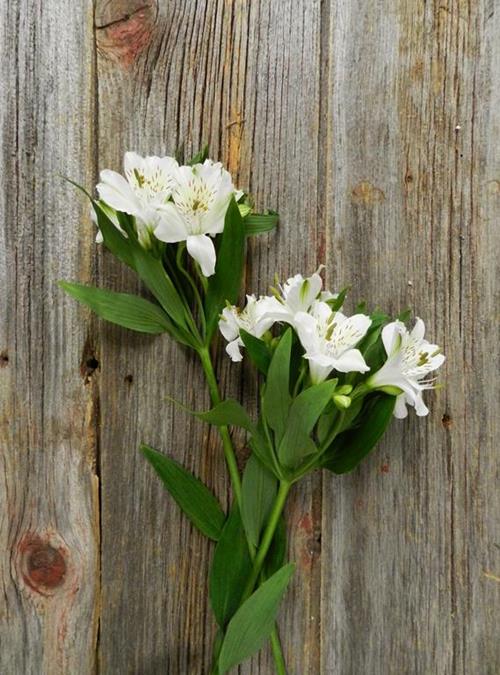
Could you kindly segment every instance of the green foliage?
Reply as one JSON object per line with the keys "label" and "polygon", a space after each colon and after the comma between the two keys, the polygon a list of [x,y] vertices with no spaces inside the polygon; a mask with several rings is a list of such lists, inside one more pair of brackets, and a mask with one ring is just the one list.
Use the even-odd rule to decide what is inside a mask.
{"label": "green foliage", "polygon": [[224,675],[229,669],[251,656],[261,648],[271,633],[279,606],[294,570],[294,564],[288,564],[280,569],[258,588],[241,606],[229,622],[219,658],[220,675]]}
{"label": "green foliage", "polygon": [[252,565],[249,554],[248,547],[238,507],[234,505],[224,527],[216,548],[210,572],[209,590],[211,606],[219,626],[224,628],[238,608],[247,579],[250,574]]}
{"label": "green foliage", "polygon": [[395,402],[395,397],[383,394],[377,394],[366,399],[359,415],[359,425],[341,434],[336,438],[331,447],[324,457],[323,466],[336,474],[340,474],[352,471],[370,452],[375,446],[383,435],[392,419]]}
{"label": "green foliage", "polygon": [[233,304],[237,302],[243,271],[245,243],[245,228],[237,205],[233,197],[226,213],[224,230],[220,238],[220,244],[218,248],[215,274],[208,279],[208,289],[205,304],[205,311],[207,330],[207,342],[211,339],[218,322],[219,316],[226,302]]}
{"label": "green foliage", "polygon": [[234,426],[245,429],[254,433],[255,427],[246,411],[240,403],[233,399],[227,399],[214,406],[211,410],[204,412],[197,412],[193,413],[200,419],[215,426]]}
{"label": "green foliage", "polygon": [[261,339],[257,338],[244,330],[245,329],[240,329],[240,336],[247,350],[249,356],[254,365],[262,374],[267,375],[272,355],[268,345]]}
{"label": "green foliage", "polygon": [[258,546],[262,530],[266,522],[277,493],[277,481],[275,477],[262,463],[254,453],[248,459],[243,475],[242,486],[242,501],[241,505],[242,519],[249,543],[255,547]]}
{"label": "green foliage", "polygon": [[279,443],[284,433],[291,399],[289,391],[289,378],[292,336],[292,332],[289,327],[281,338],[270,363],[265,389],[262,399],[262,412],[265,422],[275,433],[275,442]]}
{"label": "green foliage", "polygon": [[303,391],[293,400],[286,421],[286,430],[279,446],[278,455],[281,463],[288,468],[293,468],[298,466],[305,456],[315,451],[316,447],[309,437],[320,416],[332,398],[336,386],[337,380],[327,380],[319,384],[314,385]]}
{"label": "green foliage", "polygon": [[111,322],[126,328],[140,332],[154,334],[172,332],[172,325],[164,311],[157,305],[137,296],[128,294],[114,292],[109,290],[96,288],[80,284],[61,281],[58,285],[74,298],[91,309],[99,316]]}
{"label": "green foliage", "polygon": [[215,497],[201,481],[196,478],[178,463],[148,446],[143,444],[140,449],[179,506],[194,525],[206,536],[216,541],[221,537],[225,521],[225,515],[218,501]]}
{"label": "green foliage", "polygon": [[244,223],[247,236],[252,236],[257,235],[271,231],[276,228],[279,218],[278,213],[270,211],[268,214],[251,214],[245,217]]}
{"label": "green foliage", "polygon": [[263,569],[263,574],[267,579],[271,576],[283,566],[287,551],[287,537],[286,524],[284,518],[281,517],[275,532],[272,543],[266,558]]}

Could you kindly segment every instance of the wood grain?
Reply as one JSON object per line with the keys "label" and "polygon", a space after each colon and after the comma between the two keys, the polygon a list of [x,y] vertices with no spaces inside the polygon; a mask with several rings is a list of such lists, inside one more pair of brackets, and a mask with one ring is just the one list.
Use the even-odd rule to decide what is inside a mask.
{"label": "wood grain", "polygon": [[[57,288],[58,278],[88,279],[92,271],[93,235],[86,208],[75,196],[75,190],[61,178],[61,173],[87,185],[93,178],[93,64],[91,3],[44,3],[19,2],[2,4],[1,67],[3,102],[1,109],[2,146],[0,271],[2,288],[0,310],[0,433],[2,478],[0,492],[0,671],[7,674],[92,672],[95,666],[99,602],[98,483],[95,471],[97,441],[95,391],[92,381],[92,321]],[[65,26],[64,40],[60,38],[60,27]]]}
{"label": "wood grain", "polygon": [[[0,419],[2,470],[0,533],[2,595],[0,669],[2,673],[112,673],[198,675],[209,661],[215,626],[206,604],[206,583],[212,547],[188,525],[136,450],[142,440],[170,454],[202,478],[227,506],[230,493],[217,435],[175,409],[165,398],[173,395],[194,409],[208,407],[208,396],[195,358],[167,340],[136,335],[93,319],[56,290],[57,278],[92,280],[115,290],[138,290],[137,281],[104,251],[97,252],[84,202],[55,175],[60,171],[91,188],[98,168],[120,168],[124,150],[158,154],[182,148],[188,157],[206,141],[260,208],[275,208],[282,214],[280,231],[249,243],[246,288],[263,293],[277,271],[281,278],[325,264],[330,286],[353,285],[351,303],[362,297],[396,312],[407,305],[426,320],[430,334],[447,353],[446,388],[429,396],[431,416],[394,423],[383,445],[350,476],[315,475],[294,489],[286,515],[291,529],[290,555],[298,570],[279,620],[291,675],[497,674],[500,664],[495,618],[500,610],[500,544],[497,435],[498,431],[498,290],[500,165],[495,140],[499,129],[500,13],[491,0],[444,2],[253,1],[101,0],[78,7],[51,0],[38,8],[22,0],[2,6],[1,71],[8,97],[1,112],[3,161],[0,266],[5,291],[0,300]],[[256,392],[248,366],[231,365],[221,352],[217,362],[225,392],[255,406]],[[273,673],[268,649],[238,669],[242,675]],[[247,453],[242,436],[235,437],[242,463]]]}

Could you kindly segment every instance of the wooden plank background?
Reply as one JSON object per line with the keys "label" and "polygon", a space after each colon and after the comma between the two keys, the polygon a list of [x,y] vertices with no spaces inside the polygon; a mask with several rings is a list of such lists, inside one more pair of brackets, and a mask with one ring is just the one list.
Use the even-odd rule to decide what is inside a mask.
{"label": "wooden plank background", "polygon": [[[60,277],[92,282],[117,290],[136,290],[137,281],[96,245],[85,202],[57,174],[64,174],[91,188],[101,167],[119,169],[125,149],[148,153],[173,152],[182,141],[188,154],[208,140],[212,155],[224,161],[242,187],[254,193],[258,207],[278,209],[282,219],[278,233],[251,241],[248,253],[247,288],[264,292],[276,271],[283,277],[324,264],[331,288],[351,283],[353,300],[364,297],[395,312],[411,305],[447,353],[446,388],[430,396],[431,415],[394,423],[385,441],[360,469],[348,476],[314,475],[294,491],[286,514],[292,531],[290,555],[299,565],[280,620],[291,675],[495,675],[499,673],[500,548],[498,314],[500,170],[500,6],[493,0],[212,0],[85,0],[81,2],[9,0],[0,5],[1,132],[2,136],[0,268],[0,672],[4,675],[77,673],[198,675],[208,661],[215,627],[204,600],[211,547],[182,517],[136,451],[141,439],[170,453],[207,482],[227,505],[230,495],[217,435],[175,410],[164,398],[171,394],[200,409],[209,402],[195,359],[165,339],[144,337],[101,323],[62,294],[55,284]],[[256,403],[250,373],[220,355],[219,366],[227,393]],[[244,675],[273,673],[269,652],[265,651],[237,671]]]}

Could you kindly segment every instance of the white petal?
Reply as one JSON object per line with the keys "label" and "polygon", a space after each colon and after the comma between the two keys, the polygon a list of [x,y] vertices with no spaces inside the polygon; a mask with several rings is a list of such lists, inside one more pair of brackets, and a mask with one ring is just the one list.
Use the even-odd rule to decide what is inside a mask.
{"label": "white petal", "polygon": [[417,416],[425,416],[429,413],[429,409],[427,407],[424,402],[421,394],[420,393],[416,395],[414,406],[415,404],[415,409]]}
{"label": "white petal", "polygon": [[304,312],[298,312],[294,318],[294,325],[299,337],[299,339],[306,352],[312,353],[316,353],[320,352],[318,343],[319,339],[317,331],[317,322],[314,317]]}
{"label": "white petal", "polygon": [[212,240],[209,236],[203,235],[187,236],[187,249],[190,255],[199,263],[203,275],[207,277],[213,275],[215,270],[216,256],[215,248]]}
{"label": "white petal", "polygon": [[[320,324],[324,324],[331,318],[332,314],[332,310],[330,306],[325,302],[317,300],[313,302],[310,308],[310,313],[318,320]],[[335,313],[335,320],[337,320],[337,316],[341,313]]]}
{"label": "white petal", "polygon": [[323,365],[315,360],[317,359],[309,359],[310,374],[313,384],[318,384],[326,380],[333,369],[333,367],[331,364],[327,365]]}
{"label": "white petal", "polygon": [[219,329],[223,336],[227,341],[232,341],[239,337],[239,326],[237,322],[235,314],[236,312],[236,308],[231,308],[227,307],[222,310],[222,315],[219,321]]}
{"label": "white petal", "polygon": [[396,397],[396,402],[393,414],[397,419],[403,419],[407,417],[408,413],[407,409],[406,404],[405,394],[401,394]]}
{"label": "white petal", "polygon": [[446,359],[445,355],[443,354],[437,354],[437,355],[431,358],[430,361],[430,365],[432,366],[432,370],[436,370],[437,369],[443,364]]}
{"label": "white petal", "polygon": [[387,356],[391,356],[399,346],[401,333],[406,331],[406,327],[399,321],[388,323],[382,330],[382,340]]}
{"label": "white petal", "polygon": [[411,332],[411,336],[416,340],[421,340],[424,338],[425,330],[425,325],[422,319],[418,318],[416,318],[416,322],[414,327]]}
{"label": "white petal", "polygon": [[101,181],[96,187],[99,195],[101,199],[114,209],[133,215],[139,215],[141,210],[140,204],[126,179],[116,172],[109,170],[103,170],[100,174]]}
{"label": "white petal", "polygon": [[358,372],[362,373],[367,372],[371,369],[366,363],[360,351],[356,349],[352,349],[347,351],[335,360],[335,368],[337,371],[346,373],[351,372]]}
{"label": "white petal", "polygon": [[159,218],[159,222],[154,231],[155,236],[160,240],[169,243],[174,243],[188,239],[188,233],[185,222],[181,215],[172,203],[167,203],[160,208],[157,212]]}
{"label": "white petal", "polygon": [[238,338],[230,342],[226,347],[226,351],[231,358],[232,362],[238,362],[242,360],[242,355],[239,347],[243,345],[242,341]]}

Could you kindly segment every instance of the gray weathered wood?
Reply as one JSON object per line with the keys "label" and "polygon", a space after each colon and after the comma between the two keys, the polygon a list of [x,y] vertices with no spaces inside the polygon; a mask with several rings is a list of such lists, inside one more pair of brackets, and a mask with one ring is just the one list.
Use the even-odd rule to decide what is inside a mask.
{"label": "gray weathered wood", "polygon": [[[287,515],[291,531],[290,554],[298,569],[280,618],[285,653],[293,675],[492,674],[500,671],[496,618],[500,609],[500,550],[497,434],[499,393],[495,373],[498,336],[497,296],[500,169],[495,140],[499,130],[500,14],[492,0],[416,3],[240,0],[211,2],[97,0],[92,24],[92,7],[47,2],[39,9],[18,0],[3,8],[1,71],[9,97],[1,112],[3,152],[1,267],[5,291],[0,303],[0,387],[2,462],[0,537],[2,586],[0,671],[8,673],[92,673],[97,659],[101,673],[199,674],[209,661],[215,626],[206,603],[206,581],[212,547],[186,523],[136,450],[141,440],[170,453],[209,484],[227,506],[231,498],[217,435],[173,408],[165,396],[175,396],[194,409],[208,407],[207,393],[196,360],[164,338],[141,337],[93,319],[58,292],[55,283],[61,277],[92,280],[115,290],[136,290],[138,282],[105,251],[97,253],[85,203],[55,177],[59,170],[91,188],[98,168],[119,168],[126,148],[145,153],[173,152],[183,141],[187,155],[206,142],[262,207],[276,208],[282,214],[280,231],[249,243],[247,289],[264,292],[276,271],[283,277],[326,263],[329,285],[352,284],[353,302],[361,296],[394,311],[411,305],[447,353],[446,388],[429,396],[431,416],[394,423],[385,441],[360,469],[349,476],[316,475],[293,490]],[[255,405],[255,390],[248,367],[231,365],[222,353],[218,363],[225,392]],[[273,672],[268,649],[238,670],[243,674]],[[246,453],[242,437],[235,438],[243,461]]]}
{"label": "gray weathered wood", "polygon": [[1,57],[2,103],[0,107],[2,138],[0,271],[2,290],[0,300],[0,436],[2,480],[0,490],[0,671],[9,675],[90,672],[94,671],[99,607],[98,484],[95,472],[97,412],[95,406],[95,388],[87,374],[87,360],[93,358],[89,317],[64,296],[57,286],[58,278],[90,278],[93,257],[92,232],[85,207],[60,173],[86,184],[93,179],[93,63],[91,3],[70,4],[54,0],[49,3],[14,2],[1,4]]}

